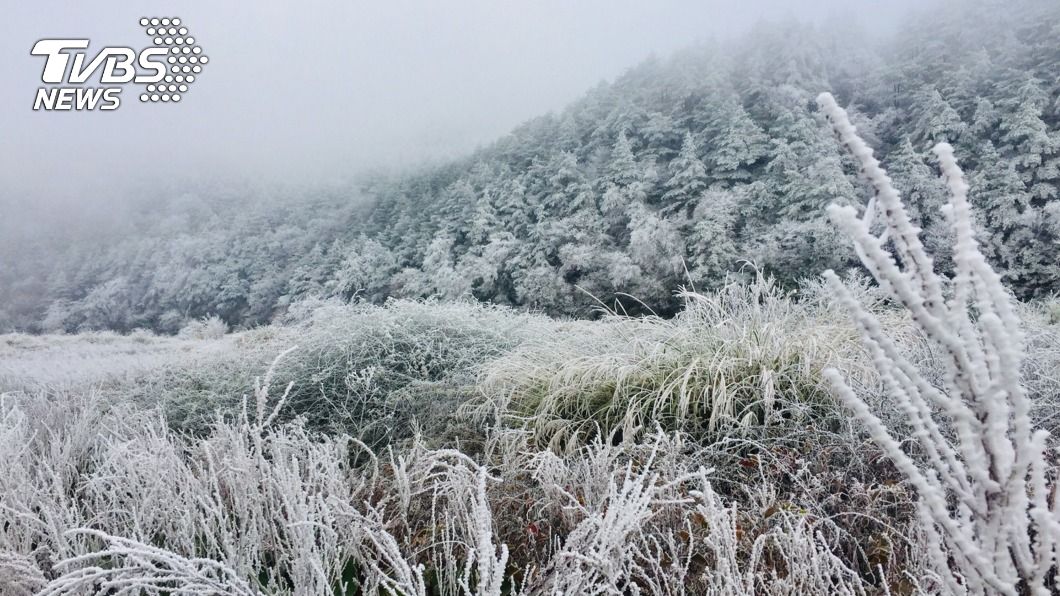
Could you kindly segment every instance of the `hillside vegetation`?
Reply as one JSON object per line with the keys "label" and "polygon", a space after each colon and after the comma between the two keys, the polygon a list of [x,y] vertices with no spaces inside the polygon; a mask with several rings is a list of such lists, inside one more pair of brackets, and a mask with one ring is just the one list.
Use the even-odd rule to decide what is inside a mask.
{"label": "hillside vegetation", "polygon": [[155,196],[114,238],[45,242],[48,232],[20,234],[24,221],[3,235],[20,258],[0,263],[0,329],[63,331],[146,328],[171,334],[197,318],[219,315],[229,326],[252,326],[273,320],[299,299],[315,296],[382,302],[388,297],[468,298],[565,315],[592,316],[598,302],[633,313],[674,314],[680,308],[677,287],[716,288],[750,260],[787,288],[830,267],[841,272],[856,264],[855,254],[824,217],[829,202],[858,204],[862,189],[854,164],[832,141],[812,98],[830,89],[849,109],[862,134],[880,149],[941,268],[948,271],[951,244],[938,209],[947,200],[928,149],[942,139],[955,145],[970,180],[985,254],[1019,298],[1050,296],[1060,288],[1057,199],[1060,182],[1060,6],[1053,2],[974,0],[913,17],[890,38],[870,43],[844,23],[820,27],[791,24],[762,25],[742,40],[693,48],[667,58],[649,59],[613,82],[600,85],[560,113],[541,116],[465,159],[400,175],[365,179],[357,192],[269,197],[219,188],[175,197]]}

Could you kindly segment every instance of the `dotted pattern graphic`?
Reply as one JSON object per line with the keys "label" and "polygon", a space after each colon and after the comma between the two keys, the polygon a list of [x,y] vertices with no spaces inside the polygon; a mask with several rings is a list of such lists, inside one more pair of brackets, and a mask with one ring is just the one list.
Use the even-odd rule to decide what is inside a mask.
{"label": "dotted pattern graphic", "polygon": [[167,48],[168,52],[166,60],[169,69],[161,82],[146,85],[144,92],[139,95],[140,102],[179,102],[202,69],[210,61],[194,38],[190,36],[187,28],[179,18],[159,17],[145,17],[140,19],[139,23],[155,46]]}

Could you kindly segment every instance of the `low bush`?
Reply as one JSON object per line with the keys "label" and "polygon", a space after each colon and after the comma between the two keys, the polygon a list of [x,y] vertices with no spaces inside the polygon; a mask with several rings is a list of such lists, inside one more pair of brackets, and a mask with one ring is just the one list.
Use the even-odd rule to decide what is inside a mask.
{"label": "low bush", "polygon": [[838,428],[840,415],[820,371],[826,366],[838,367],[867,385],[873,382],[854,329],[832,305],[798,300],[760,275],[751,283],[732,283],[713,293],[682,292],[685,308],[674,318],[612,316],[597,322],[570,322],[557,327],[556,333],[536,337],[483,367],[482,388],[496,416],[532,425],[536,436],[558,447],[570,442],[579,445],[597,434],[631,437],[657,426],[687,432],[701,441],[741,434],[758,437],[763,429],[779,426],[796,427],[812,423],[819,428]]}

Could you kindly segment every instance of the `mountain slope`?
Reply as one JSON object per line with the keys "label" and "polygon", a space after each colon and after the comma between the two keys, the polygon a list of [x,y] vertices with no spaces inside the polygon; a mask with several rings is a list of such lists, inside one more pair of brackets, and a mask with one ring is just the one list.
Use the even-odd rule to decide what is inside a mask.
{"label": "mountain slope", "polygon": [[860,190],[853,164],[837,149],[811,99],[829,89],[847,106],[863,135],[882,153],[926,234],[927,245],[945,264],[948,245],[939,210],[945,195],[927,150],[943,138],[955,144],[970,175],[987,253],[1022,299],[1060,290],[1057,243],[1060,223],[1060,25],[1060,5],[1024,0],[1014,3],[970,2],[911,18],[901,32],[883,43],[867,46],[862,33],[836,25],[764,24],[736,43],[695,47],[664,60],[650,59],[610,84],[601,84],[562,112],[539,117],[463,160],[406,174],[366,179],[362,191],[371,201],[335,196],[286,201],[188,199],[168,202],[142,214],[121,239],[77,246],[57,257],[46,249],[33,258],[0,264],[0,328],[63,330],[148,327],[172,333],[189,320],[216,314],[233,326],[265,323],[300,297],[328,295],[379,302],[390,296],[464,298],[538,308],[552,314],[589,315],[599,302],[616,309],[672,314],[678,305],[672,294],[681,286],[712,287],[753,263],[785,283],[854,265],[853,255],[823,218],[830,202],[857,203]]}

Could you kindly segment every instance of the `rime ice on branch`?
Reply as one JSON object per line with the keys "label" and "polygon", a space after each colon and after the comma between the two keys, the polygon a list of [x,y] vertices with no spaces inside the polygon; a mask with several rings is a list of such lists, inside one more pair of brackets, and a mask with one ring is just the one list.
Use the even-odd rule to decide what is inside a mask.
{"label": "rime ice on branch", "polygon": [[[861,260],[885,291],[911,313],[915,327],[943,359],[944,373],[938,387],[910,362],[867,309],[861,306],[831,270],[824,277],[852,314],[887,392],[905,416],[922,457],[909,456],[891,432],[833,368],[824,371],[840,399],[867,425],[869,432],[916,489],[927,550],[947,594],[1048,594],[1056,578],[1057,546],[1060,536],[1057,497],[1048,483],[1046,432],[1032,429],[1029,413],[1031,403],[1021,384],[1022,332],[1009,295],[982,255],[975,240],[967,197],[968,187],[947,142],[934,147],[951,199],[943,209],[956,237],[954,254],[955,276],[949,281],[938,275],[890,178],[830,94],[824,93],[817,100],[844,147],[859,161],[861,175],[872,185],[875,194],[861,219],[851,206],[829,206],[829,217],[852,238]],[[879,237],[871,232],[872,219],[879,214],[885,230]]]}

